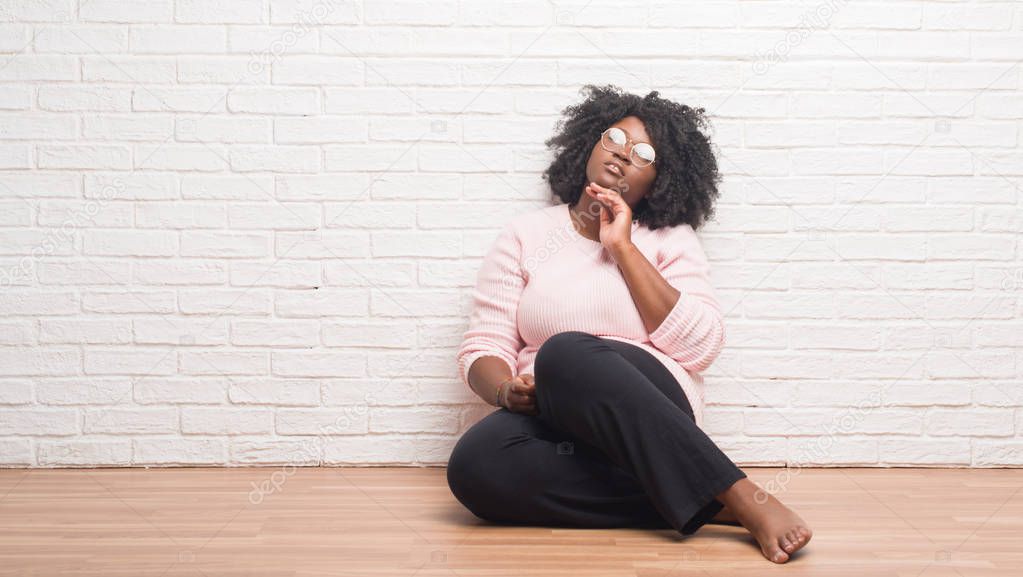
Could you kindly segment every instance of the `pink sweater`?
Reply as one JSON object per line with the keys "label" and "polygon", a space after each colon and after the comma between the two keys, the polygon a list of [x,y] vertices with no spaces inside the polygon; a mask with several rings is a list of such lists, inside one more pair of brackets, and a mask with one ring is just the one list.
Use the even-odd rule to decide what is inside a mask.
{"label": "pink sweater", "polygon": [[474,303],[469,325],[456,358],[462,381],[468,387],[468,371],[473,362],[483,356],[497,356],[507,363],[513,374],[534,373],[533,364],[539,347],[549,336],[573,329],[634,344],[652,353],[676,378],[694,410],[696,424],[702,428],[704,400],[702,374],[720,353],[725,341],[724,317],[709,279],[709,265],[697,235],[689,224],[653,230],[634,222],[632,226],[632,241],[647,259],[654,264],[668,282],[683,293],[661,325],[648,333],[618,265],[599,242],[586,238],[574,229],[566,203],[517,214],[506,224],[489,249],[478,272],[473,298]]}

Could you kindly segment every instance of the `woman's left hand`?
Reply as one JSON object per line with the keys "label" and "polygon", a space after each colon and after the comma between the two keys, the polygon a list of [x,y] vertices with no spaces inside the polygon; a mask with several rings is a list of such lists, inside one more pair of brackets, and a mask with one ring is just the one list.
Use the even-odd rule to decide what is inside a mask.
{"label": "woman's left hand", "polygon": [[618,191],[590,182],[585,189],[587,194],[602,203],[599,236],[601,244],[609,250],[615,250],[623,248],[631,244],[632,214],[631,208]]}

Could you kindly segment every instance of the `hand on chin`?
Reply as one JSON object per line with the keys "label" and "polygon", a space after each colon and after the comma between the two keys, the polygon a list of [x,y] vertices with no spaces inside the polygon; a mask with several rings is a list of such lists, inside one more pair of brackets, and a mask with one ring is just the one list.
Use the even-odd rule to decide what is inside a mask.
{"label": "hand on chin", "polygon": [[600,241],[604,247],[610,250],[616,250],[624,247],[631,243],[632,212],[631,208],[618,191],[596,182],[591,182],[585,188],[585,193],[601,203],[600,220]]}

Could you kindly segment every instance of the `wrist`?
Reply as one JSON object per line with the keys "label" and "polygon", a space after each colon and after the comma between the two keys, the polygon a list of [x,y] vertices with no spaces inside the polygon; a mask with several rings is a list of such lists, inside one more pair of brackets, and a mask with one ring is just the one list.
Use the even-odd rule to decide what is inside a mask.
{"label": "wrist", "polygon": [[608,250],[616,260],[629,254],[636,246],[630,241],[622,242],[609,246]]}

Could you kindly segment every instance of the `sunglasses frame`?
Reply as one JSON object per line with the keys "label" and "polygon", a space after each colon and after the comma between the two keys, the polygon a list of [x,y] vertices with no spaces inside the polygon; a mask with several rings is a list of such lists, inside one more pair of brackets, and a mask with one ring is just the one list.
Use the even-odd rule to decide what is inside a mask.
{"label": "sunglasses frame", "polygon": [[[615,152],[604,144],[604,137],[613,129],[619,130],[626,136],[626,144],[631,143],[633,144],[629,151],[628,155],[632,163],[639,168],[643,168],[656,162],[656,151],[650,143],[646,142],[637,142],[631,139],[627,131],[619,127],[611,126],[601,133],[600,140],[601,147],[605,150],[611,152]],[[647,144],[654,153],[654,160],[648,160],[634,154],[635,146],[639,144]],[[621,145],[617,145],[623,153],[625,148],[625,144]],[[635,160],[638,158],[646,164],[640,164]]]}

